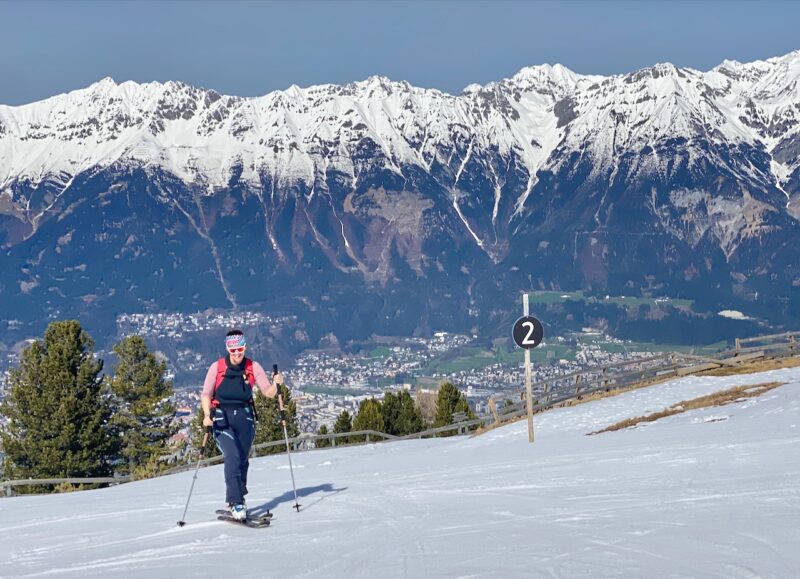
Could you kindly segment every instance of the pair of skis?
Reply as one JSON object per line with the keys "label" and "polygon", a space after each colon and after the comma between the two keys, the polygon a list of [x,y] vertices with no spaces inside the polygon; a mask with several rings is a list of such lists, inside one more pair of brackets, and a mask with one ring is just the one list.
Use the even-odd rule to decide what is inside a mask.
{"label": "pair of skis", "polygon": [[263,515],[253,516],[248,515],[244,520],[235,519],[232,515],[230,511],[223,509],[218,509],[216,512],[218,520],[252,528],[261,528],[270,526],[271,520],[273,516],[269,511]]}

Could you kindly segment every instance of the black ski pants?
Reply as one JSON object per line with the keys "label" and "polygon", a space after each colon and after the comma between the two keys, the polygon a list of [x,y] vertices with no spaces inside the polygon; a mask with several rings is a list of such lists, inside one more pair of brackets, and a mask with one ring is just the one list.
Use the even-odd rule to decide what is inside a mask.
{"label": "black ski pants", "polygon": [[255,424],[252,409],[248,406],[234,408],[215,408],[213,417],[214,425],[213,430],[216,443],[224,457],[224,474],[226,486],[226,502],[231,505],[242,503],[247,492],[247,476],[249,465],[249,455],[255,435]]}

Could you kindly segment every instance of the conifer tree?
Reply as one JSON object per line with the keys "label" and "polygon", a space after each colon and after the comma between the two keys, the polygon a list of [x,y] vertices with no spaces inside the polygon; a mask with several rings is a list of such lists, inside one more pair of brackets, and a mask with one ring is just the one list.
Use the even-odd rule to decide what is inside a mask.
{"label": "conifer tree", "polygon": [[[433,427],[439,427],[451,424],[453,419],[453,414],[459,412],[465,412],[468,418],[474,418],[475,416],[469,406],[465,396],[456,386],[449,382],[444,382],[440,387],[437,399],[437,407],[436,416]],[[450,435],[450,433],[445,433],[445,435]]]}
{"label": "conifer tree", "polygon": [[[333,432],[338,434],[343,433],[347,433],[352,431],[352,418],[349,412],[345,408],[339,415],[334,425]],[[347,437],[336,438],[337,444],[346,444],[348,441]]]}
{"label": "conifer tree", "polygon": [[386,391],[381,407],[384,423],[385,433],[401,436],[419,432],[425,429],[425,423],[419,410],[410,394],[407,391],[403,390],[395,394]]}
{"label": "conifer tree", "polygon": [[[258,392],[254,392],[254,399],[257,417],[256,432],[254,444],[259,444],[267,442],[284,440],[284,434],[279,411],[278,398],[266,398]],[[292,400],[290,391],[284,383],[279,386],[284,403],[288,437],[292,438],[299,435],[299,428],[296,415],[296,403]],[[278,445],[257,451],[257,455],[277,454],[285,451],[285,446]]]}
{"label": "conifer tree", "polygon": [[[370,398],[361,402],[359,409],[353,421],[353,431],[366,430],[374,430],[380,432],[384,432],[384,422],[380,402],[374,398]],[[355,438],[360,441],[365,440],[366,436],[359,436]]]}
{"label": "conifer tree", "polygon": [[94,358],[94,342],[77,320],[51,322],[42,340],[37,340],[23,351],[19,366],[10,371],[9,380],[10,386],[6,398],[0,405],[0,411],[9,421],[0,431],[0,439],[5,457],[5,476],[11,478],[28,478],[109,476],[112,472],[117,448],[109,423],[113,410],[110,397],[101,375],[104,361]]}
{"label": "conifer tree", "polygon": [[[315,447],[322,448],[331,446],[331,440],[326,438],[317,438],[315,443]],[[318,434],[319,436],[327,435],[329,432],[327,425],[323,424],[319,427]]]}
{"label": "conifer tree", "polygon": [[141,477],[154,474],[161,469],[159,460],[170,452],[167,445],[169,438],[179,430],[175,421],[176,407],[171,401],[173,390],[172,383],[164,378],[166,364],[157,360],[154,354],[149,351],[143,339],[136,334],[125,338],[113,348],[118,358],[113,377],[110,381],[111,390],[115,396],[116,410],[111,422],[119,436],[123,461],[117,468],[120,472]]}

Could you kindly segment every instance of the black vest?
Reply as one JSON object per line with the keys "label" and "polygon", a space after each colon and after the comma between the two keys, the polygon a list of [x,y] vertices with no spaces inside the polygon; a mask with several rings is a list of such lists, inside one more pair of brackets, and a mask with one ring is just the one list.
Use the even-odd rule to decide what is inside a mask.
{"label": "black vest", "polygon": [[245,359],[238,365],[232,365],[229,354],[225,358],[226,368],[225,375],[216,390],[214,398],[218,402],[220,407],[242,407],[249,404],[252,399],[252,387],[248,382],[245,373]]}

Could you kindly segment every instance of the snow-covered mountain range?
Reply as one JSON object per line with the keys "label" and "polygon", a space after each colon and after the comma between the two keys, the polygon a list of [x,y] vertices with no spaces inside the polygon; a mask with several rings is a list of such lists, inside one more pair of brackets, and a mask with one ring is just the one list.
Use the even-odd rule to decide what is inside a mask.
{"label": "snow-covered mountain range", "polygon": [[[377,77],[341,86],[294,87],[256,98],[228,96],[176,82],[140,84],[105,79],[85,89],[19,107],[0,106],[0,243],[4,248],[4,293],[16,295],[15,310],[61,293],[81,304],[119,300],[118,291],[133,299],[123,309],[168,295],[169,307],[236,306],[265,299],[262,291],[248,291],[242,284],[288,276],[303,286],[308,268],[325,278],[323,286],[307,287],[311,296],[332,285],[358,287],[357,294],[387,297],[386,288],[426,280],[442,299],[453,290],[441,287],[454,282],[466,296],[449,315],[491,316],[479,288],[491,277],[502,294],[530,288],[550,287],[702,294],[712,287],[726,300],[756,302],[767,294],[775,299],[765,307],[780,318],[797,297],[800,275],[797,244],[800,214],[800,50],[784,56],[745,64],[727,60],[707,73],[666,64],[612,77],[578,75],[560,65],[527,67],[513,77],[483,86],[469,85],[459,97]],[[243,277],[231,270],[238,268],[235,235],[247,240],[249,262]],[[99,255],[121,274],[113,281],[90,273]],[[202,289],[161,288],[171,269]],[[162,273],[144,283],[134,281],[144,264]],[[439,310],[435,302],[417,302],[414,311]]]}

